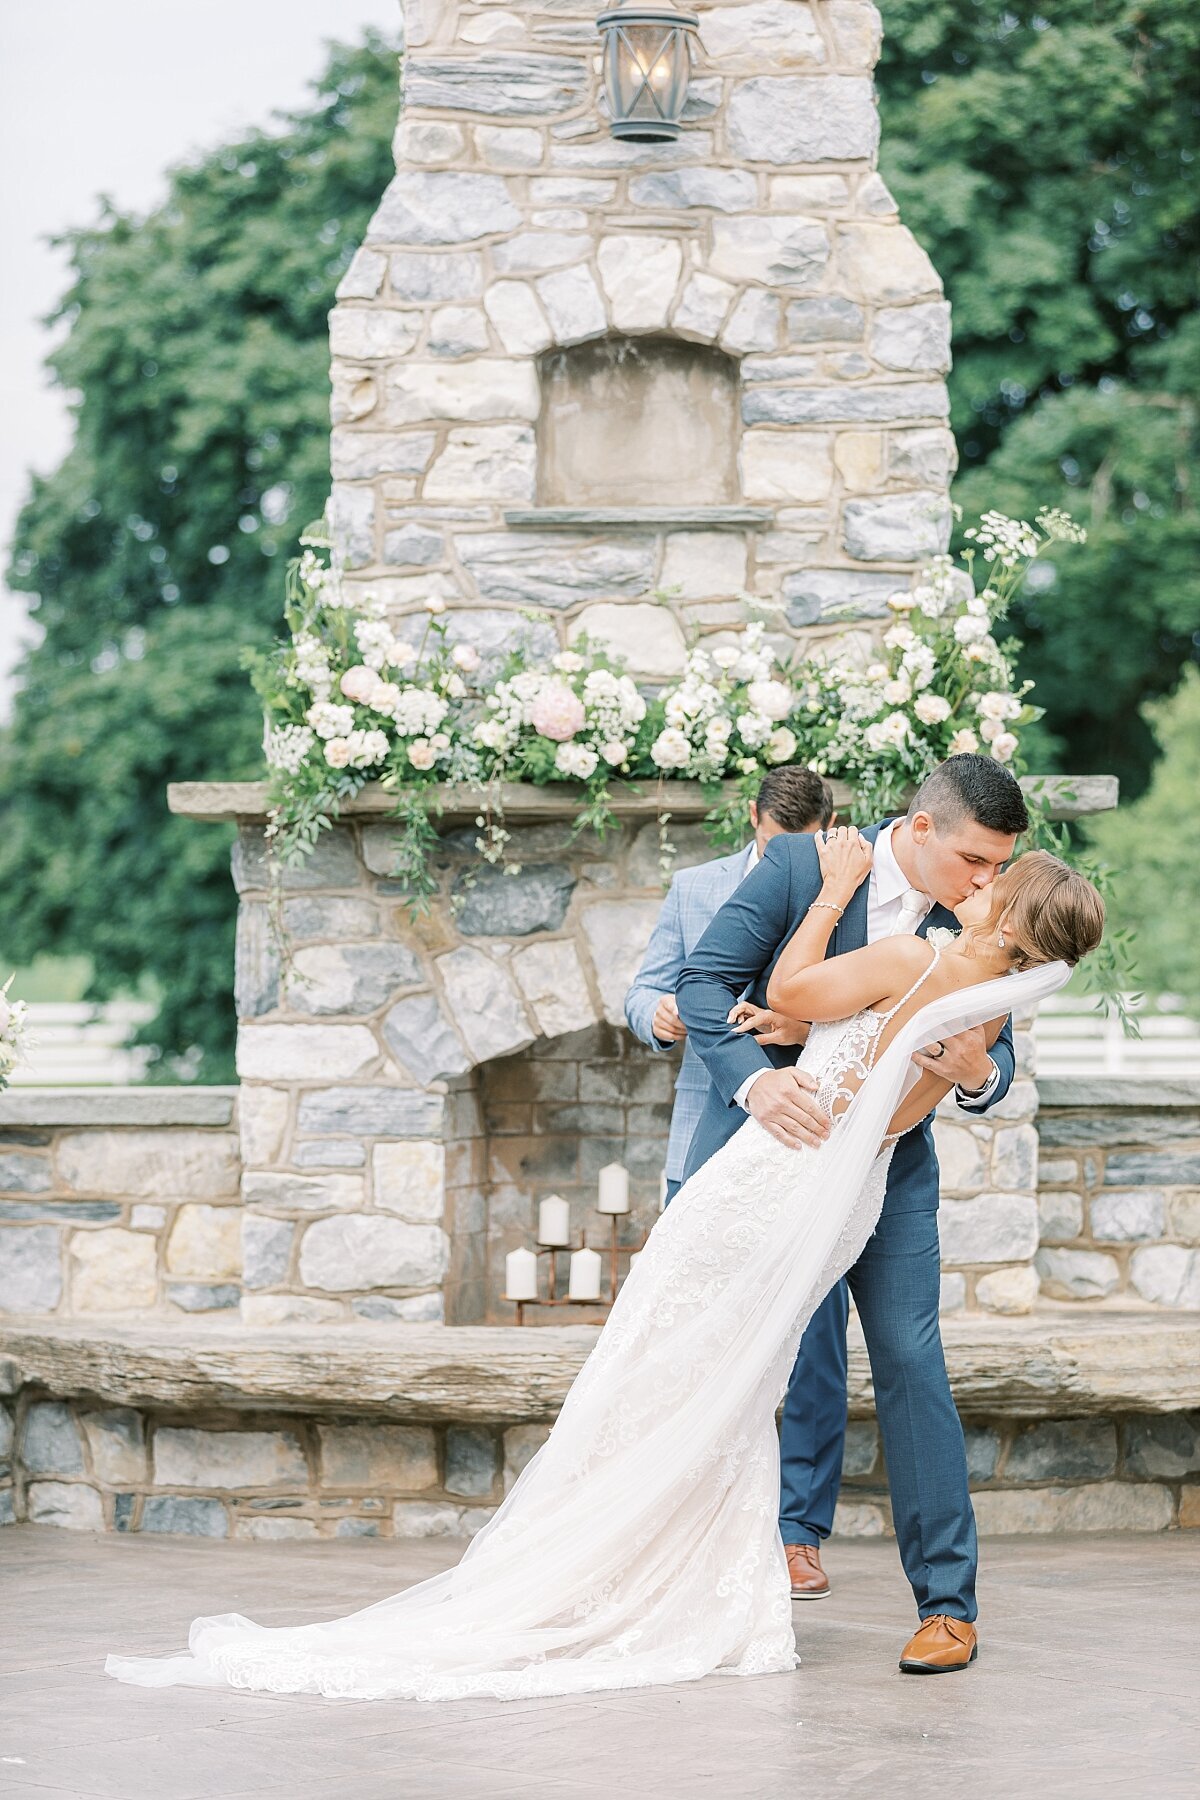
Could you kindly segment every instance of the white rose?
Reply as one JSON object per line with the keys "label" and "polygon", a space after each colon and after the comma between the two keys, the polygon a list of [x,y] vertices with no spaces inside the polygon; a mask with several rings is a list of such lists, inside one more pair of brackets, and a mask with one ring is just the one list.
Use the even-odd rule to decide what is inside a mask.
{"label": "white rose", "polygon": [[451,660],[455,667],[464,673],[470,674],[479,669],[481,662],[480,652],[472,645],[468,643],[460,643],[455,646],[451,653]]}
{"label": "white rose", "polygon": [[386,715],[394,716],[401,699],[401,688],[394,683],[378,681],[368,700],[373,709]]}
{"label": "white rose", "polygon": [[445,600],[437,596],[429,596],[424,603],[425,610],[432,615],[437,615],[445,612]]}
{"label": "white rose", "polygon": [[954,621],[953,634],[958,644],[963,645],[978,641],[989,634],[988,619],[967,612]]}
{"label": "white rose", "polygon": [[685,766],[691,755],[690,743],[682,731],[669,727],[659,734],[651,748],[650,756],[657,766],[664,768],[676,768]]}
{"label": "white rose", "polygon": [[714,649],[711,653],[712,661],[719,669],[727,671],[733,668],[739,661],[742,652],[732,646],[724,646]]}
{"label": "white rose", "polygon": [[1018,740],[1014,733],[1006,731],[1001,731],[991,741],[991,754],[1000,762],[1009,762],[1018,748]]}
{"label": "white rose", "polygon": [[915,715],[922,724],[932,725],[942,723],[950,716],[952,709],[950,703],[944,697],[931,694],[920,694],[914,705]]}
{"label": "white rose", "polygon": [[978,697],[976,702],[979,713],[983,718],[999,721],[1012,717],[1020,710],[1019,704],[1015,701],[1013,696],[1002,691],[995,690],[986,692]]}
{"label": "white rose", "polygon": [[598,759],[596,752],[586,746],[569,741],[560,744],[555,757],[555,766],[562,773],[572,777],[584,780],[589,778],[597,767]]}
{"label": "white rose", "polygon": [[979,740],[974,731],[969,728],[961,728],[953,734],[948,745],[948,755],[953,756],[963,754],[976,754],[979,749]]}
{"label": "white rose", "polygon": [[387,663],[394,668],[402,669],[410,666],[417,659],[417,652],[414,646],[400,639],[394,639],[386,656]]}
{"label": "white rose", "polygon": [[747,691],[750,707],[774,722],[785,720],[792,709],[793,695],[791,688],[785,683],[775,680],[763,680],[752,682]]}
{"label": "white rose", "polygon": [[415,738],[407,746],[407,753],[410,761],[414,768],[425,771],[432,767],[436,759],[436,753],[430,741],[425,738]]}
{"label": "white rose", "polygon": [[980,735],[985,743],[990,744],[1001,732],[1001,723],[994,719],[984,718],[980,726]]}
{"label": "white rose", "polygon": [[777,764],[789,762],[794,758],[797,748],[797,740],[793,732],[785,726],[781,726],[772,733],[765,746],[767,761]]}
{"label": "white rose", "polygon": [[977,642],[971,643],[965,646],[964,653],[966,659],[971,662],[986,662],[993,661],[999,654],[999,647],[990,635]]}
{"label": "white rose", "polygon": [[349,765],[351,754],[351,747],[347,737],[335,736],[326,741],[324,750],[325,758],[329,766],[336,768],[343,768]]}
{"label": "white rose", "polygon": [[888,608],[894,612],[904,614],[912,611],[916,606],[917,602],[913,592],[906,590],[900,590],[890,596],[887,602]]}
{"label": "white rose", "polygon": [[910,683],[903,675],[886,683],[882,690],[882,695],[885,702],[892,705],[904,705],[912,698],[912,688]]}
{"label": "white rose", "polygon": [[612,739],[601,745],[601,754],[606,762],[611,766],[618,766],[625,761],[628,752],[625,743],[618,739]]}
{"label": "white rose", "polygon": [[577,653],[569,651],[564,651],[555,655],[552,660],[552,666],[557,670],[564,673],[575,673],[581,671],[584,666],[584,658]]}
{"label": "white rose", "polygon": [[868,665],[866,672],[866,680],[878,683],[889,679],[889,673],[886,663],[876,661]]}
{"label": "white rose", "polygon": [[887,749],[900,748],[909,737],[910,729],[906,716],[895,711],[884,719],[869,726],[864,734],[868,746],[875,754]]}
{"label": "white rose", "polygon": [[375,670],[365,664],[358,664],[347,669],[340,679],[339,686],[341,692],[349,701],[361,703],[370,703],[376,688],[379,684],[379,677]]}
{"label": "white rose", "polygon": [[885,633],[883,640],[886,647],[890,648],[909,649],[917,642],[916,635],[909,625],[901,621],[896,624]]}
{"label": "white rose", "polygon": [[446,676],[444,683],[444,689],[445,693],[456,699],[463,698],[467,692],[467,688],[458,673],[451,673]]}

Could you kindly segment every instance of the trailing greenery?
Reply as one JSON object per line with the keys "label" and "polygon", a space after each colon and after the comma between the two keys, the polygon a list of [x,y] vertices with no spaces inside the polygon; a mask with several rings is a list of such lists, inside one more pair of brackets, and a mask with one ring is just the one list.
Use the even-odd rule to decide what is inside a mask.
{"label": "trailing greenery", "polygon": [[189,1078],[224,1080],[232,1077],[234,895],[228,875],[229,831],[176,819],[165,810],[167,781],[256,776],[261,770],[261,710],[240,664],[243,648],[270,643],[279,623],[282,564],[300,523],[320,512],[328,488],[328,310],[335,286],[390,175],[397,88],[395,52],[375,37],[362,47],[333,50],[309,108],[284,121],[279,133],[254,132],[172,173],[165,203],[142,221],[104,207],[98,225],[68,234],[73,279],[58,311],[68,334],[50,361],[56,381],[77,396],[74,446],[53,476],[36,480],[18,526],[10,584],[27,592],[44,640],[26,657],[13,725],[0,741],[0,942],[17,962],[44,951],[90,955],[94,1000],[152,977],[163,1007],[143,1036],[162,1052],[152,1079],[171,1080],[181,1056]]}

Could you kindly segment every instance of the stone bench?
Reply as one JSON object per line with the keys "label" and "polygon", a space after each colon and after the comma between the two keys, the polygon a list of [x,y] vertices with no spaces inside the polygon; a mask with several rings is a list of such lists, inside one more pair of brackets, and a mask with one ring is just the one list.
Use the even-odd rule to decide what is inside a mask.
{"label": "stone bench", "polygon": [[[31,1321],[0,1325],[0,1389],[35,1386],[57,1397],[84,1397],[101,1403],[178,1412],[220,1409],[442,1423],[543,1422],[553,1419],[597,1336],[594,1328],[467,1328],[364,1325],[300,1330]],[[1200,1315],[1100,1312],[1084,1316],[1067,1307],[1012,1319],[965,1317],[942,1322],[953,1391],[960,1413],[1017,1419],[1135,1413],[1173,1413],[1200,1406]],[[852,1328],[849,1367],[850,1416],[865,1419],[874,1412],[870,1372],[861,1336]]]}

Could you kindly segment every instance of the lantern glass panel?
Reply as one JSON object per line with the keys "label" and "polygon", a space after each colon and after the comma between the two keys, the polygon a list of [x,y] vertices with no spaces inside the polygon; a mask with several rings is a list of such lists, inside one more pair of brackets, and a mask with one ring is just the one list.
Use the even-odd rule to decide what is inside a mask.
{"label": "lantern glass panel", "polygon": [[653,141],[677,137],[679,118],[686,100],[691,64],[690,33],[684,24],[667,12],[659,18],[619,19],[610,14],[601,17],[605,36],[605,74],[614,134]]}

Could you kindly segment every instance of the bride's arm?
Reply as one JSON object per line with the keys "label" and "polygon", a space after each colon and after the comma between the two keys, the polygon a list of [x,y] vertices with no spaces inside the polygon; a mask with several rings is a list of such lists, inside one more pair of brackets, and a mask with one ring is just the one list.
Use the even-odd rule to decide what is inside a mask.
{"label": "bride's arm", "polygon": [[902,990],[929,961],[928,947],[914,938],[893,938],[826,960],[828,941],[847,904],[871,869],[872,847],[851,827],[836,832],[816,835],[814,841],[823,877],[822,888],[779,957],[767,987],[767,1005],[776,1012],[805,1021],[837,1020]]}
{"label": "bride's arm", "polygon": [[[954,1083],[925,1071],[904,1096],[893,1115],[888,1128],[889,1135],[906,1131],[918,1123],[937,1106],[954,1087]],[[985,1028],[985,1038],[988,1049],[992,1047],[1004,1026],[1005,1020],[1001,1018],[989,1022]]]}

